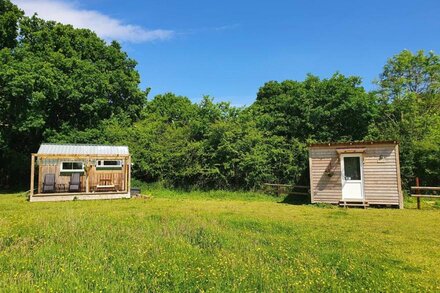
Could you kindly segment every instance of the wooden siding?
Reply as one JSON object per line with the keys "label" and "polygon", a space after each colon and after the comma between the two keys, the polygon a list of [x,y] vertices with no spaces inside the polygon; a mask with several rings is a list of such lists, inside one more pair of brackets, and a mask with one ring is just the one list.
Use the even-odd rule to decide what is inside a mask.
{"label": "wooden siding", "polygon": [[[97,170],[94,165],[89,172],[89,180],[90,192],[99,184],[103,184],[101,179],[109,179],[106,184],[111,184],[118,185],[118,191],[126,190],[126,178],[125,173],[126,169],[124,165],[120,170]],[[38,178],[38,191],[39,195],[41,192],[45,174],[49,174],[51,173],[55,174],[55,179],[57,190],[57,192],[64,192],[59,189],[60,184],[64,184],[65,191],[68,191],[70,179],[70,175],[66,174],[62,174],[60,171],[60,163],[55,164],[45,165],[39,165]],[[84,192],[86,191],[85,172],[80,176],[81,184],[81,191]]]}
{"label": "wooden siding", "polygon": [[[399,192],[397,174],[396,149],[396,145],[382,145],[380,146],[375,146],[367,148],[364,158],[364,183],[365,199],[371,204],[386,204],[399,205]],[[379,158],[383,155],[383,159]]]}
{"label": "wooden siding", "polygon": [[[374,144],[370,145],[361,145],[365,149],[362,153],[363,161],[363,179],[365,200],[372,204],[380,204],[401,205],[400,174],[398,160],[398,146],[395,144]],[[312,146],[309,148],[310,180],[312,196],[312,202],[338,203],[342,198],[341,166],[339,156],[336,150],[344,147],[339,144],[334,146]],[[326,170],[331,172],[332,176],[326,175]],[[346,147],[352,148],[357,146],[350,145]]]}
{"label": "wooden siding", "polygon": [[[310,149],[310,172],[311,176],[310,180],[312,193],[311,195],[313,203],[319,202],[332,203],[338,203],[342,196],[341,173],[339,157],[335,147],[314,147]],[[326,173],[326,169],[330,171],[333,175],[329,177]]]}

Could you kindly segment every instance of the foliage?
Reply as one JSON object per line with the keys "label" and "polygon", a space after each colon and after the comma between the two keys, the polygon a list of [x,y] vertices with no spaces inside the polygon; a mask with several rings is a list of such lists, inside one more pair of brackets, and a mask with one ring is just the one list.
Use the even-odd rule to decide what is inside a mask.
{"label": "foliage", "polygon": [[36,151],[41,142],[121,144],[130,146],[134,162],[133,177],[149,182],[161,181],[168,186],[209,189],[258,189],[264,182],[308,184],[307,144],[313,142],[368,140],[396,140],[400,142],[403,184],[407,186],[415,176],[421,177],[424,184],[438,185],[440,178],[440,57],[433,53],[403,51],[390,59],[385,66],[378,82],[378,91],[366,92],[359,77],[338,74],[322,79],[310,74],[302,81],[269,81],[258,90],[255,103],[248,107],[236,108],[225,102],[216,103],[208,95],[199,103],[193,103],[189,98],[168,93],[147,100],[148,90],[139,90],[139,75],[135,68],[136,62],[128,57],[117,42],[107,43],[91,31],[40,19],[36,16],[26,18],[20,9],[7,0],[0,1],[0,186],[21,184],[29,171],[29,154]]}
{"label": "foliage", "polygon": [[152,199],[141,199],[106,201],[85,201],[28,204],[21,195],[0,195],[0,286],[5,292],[28,291],[56,292],[61,291],[145,291],[162,292],[201,291],[224,292],[272,291],[387,292],[440,291],[440,275],[437,269],[440,265],[438,232],[440,228],[440,215],[437,210],[387,210],[329,209],[309,205],[301,206],[279,204],[274,199],[248,193],[241,195],[224,191],[188,193],[165,190],[152,192]]}
{"label": "foliage", "polygon": [[13,48],[16,46],[18,33],[18,21],[23,17],[23,12],[14,5],[8,0],[0,0],[0,50],[4,48]]}
{"label": "foliage", "polygon": [[171,186],[190,188],[216,188],[253,189],[259,187],[263,182],[282,180],[288,182],[296,182],[304,169],[303,161],[305,154],[304,146],[299,143],[291,145],[284,138],[266,134],[257,128],[251,113],[231,106],[227,103],[215,103],[207,96],[198,104],[193,104],[185,97],[176,96],[172,94],[165,94],[156,97],[147,103],[143,113],[144,118],[134,123],[131,127],[127,124],[120,124],[117,119],[103,123],[103,127],[98,133],[107,138],[107,142],[115,144],[128,144],[134,159],[133,173],[135,177],[149,182],[162,181]]}
{"label": "foliage", "polygon": [[360,86],[361,80],[357,77],[346,77],[338,73],[329,78],[321,80],[317,76],[310,75],[302,82],[288,80],[280,83],[272,81],[267,83],[259,90],[256,101],[253,107],[260,117],[262,127],[278,135],[289,138],[296,138],[302,141],[336,141],[359,140],[363,139],[368,130],[369,121],[376,115],[376,106],[374,96],[370,95]]}
{"label": "foliage", "polygon": [[439,166],[440,148],[440,138],[439,134],[440,124],[440,57],[432,52],[426,54],[422,51],[415,53],[405,50],[388,60],[378,82],[379,89],[377,95],[380,102],[380,114],[370,126],[370,132],[369,137],[377,139],[388,139],[399,140],[401,147],[401,165],[404,182],[408,184],[418,175],[426,185],[436,185],[440,184],[440,170]]}
{"label": "foliage", "polygon": [[[104,120],[119,115],[125,115],[134,120],[139,119],[147,95],[138,88],[140,80],[139,75],[135,69],[136,62],[126,56],[117,42],[107,44],[91,31],[40,19],[36,17],[23,17],[16,23],[22,12],[9,2],[1,0],[0,7],[3,12],[0,18],[0,126],[0,142],[7,146],[7,150],[0,155],[1,170],[0,177],[12,180],[28,173],[28,160],[30,152],[35,151],[41,141],[53,140],[53,136],[95,128]],[[13,171],[14,178],[9,175]],[[13,160],[17,156],[19,160]]]}

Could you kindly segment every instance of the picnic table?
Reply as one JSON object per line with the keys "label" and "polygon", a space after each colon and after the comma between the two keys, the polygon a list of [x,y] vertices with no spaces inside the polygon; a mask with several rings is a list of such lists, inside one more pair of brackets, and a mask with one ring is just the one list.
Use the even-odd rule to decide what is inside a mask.
{"label": "picnic table", "polygon": [[112,179],[108,178],[103,178],[99,180],[99,184],[95,186],[94,191],[98,192],[113,191],[117,191],[119,190],[119,186],[118,184],[114,184],[112,183]]}

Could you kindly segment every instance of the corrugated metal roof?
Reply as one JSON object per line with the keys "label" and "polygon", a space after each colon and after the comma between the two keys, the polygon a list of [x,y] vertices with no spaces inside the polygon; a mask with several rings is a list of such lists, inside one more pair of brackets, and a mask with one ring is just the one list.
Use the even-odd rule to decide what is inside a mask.
{"label": "corrugated metal roof", "polygon": [[118,146],[104,145],[82,144],[47,144],[45,143],[40,145],[38,152],[38,154],[50,154],[61,155],[65,154],[80,155],[129,155],[128,146]]}

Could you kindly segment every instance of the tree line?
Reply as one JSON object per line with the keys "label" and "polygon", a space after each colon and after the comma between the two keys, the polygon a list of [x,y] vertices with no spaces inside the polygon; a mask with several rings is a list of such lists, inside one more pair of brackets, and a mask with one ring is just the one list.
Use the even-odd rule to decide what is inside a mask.
{"label": "tree line", "polygon": [[40,19],[36,15],[29,17],[8,0],[0,0],[0,186],[9,187],[26,184],[28,180],[30,153],[37,150],[41,142],[112,144],[128,145],[134,159],[133,177],[149,182],[161,181],[169,186],[187,188],[255,189],[265,182],[308,184],[308,163],[307,144],[314,142],[373,140],[396,140],[400,142],[403,185],[408,186],[417,175],[427,184],[439,185],[440,176],[440,56],[430,52],[405,50],[389,59],[378,77],[375,90],[367,91],[362,87],[361,78],[337,73],[324,80],[309,73],[303,81],[270,81],[261,86],[252,105],[245,107],[235,107],[225,102],[214,102],[213,97],[205,96],[198,104],[185,97],[170,93],[148,98],[149,90],[139,89],[140,77],[136,69],[136,60],[130,59],[117,42],[107,43],[91,31]]}

